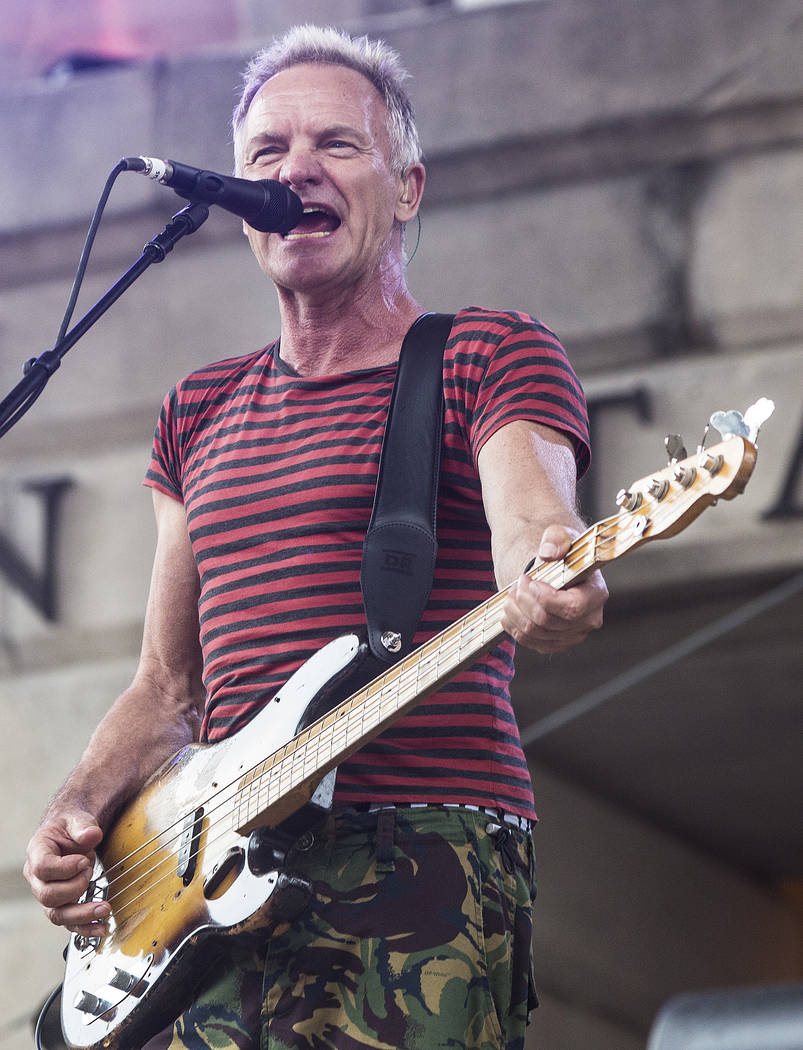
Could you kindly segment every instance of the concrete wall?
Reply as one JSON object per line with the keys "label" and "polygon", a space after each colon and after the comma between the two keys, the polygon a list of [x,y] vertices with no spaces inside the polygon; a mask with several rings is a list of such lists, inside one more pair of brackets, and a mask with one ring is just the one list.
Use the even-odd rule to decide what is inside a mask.
{"label": "concrete wall", "polygon": [[[650,387],[655,418],[636,424],[628,412],[610,414],[597,440],[597,487],[610,493],[660,463],[662,433],[681,428],[693,446],[711,409],[744,406],[761,393],[776,399],[778,423],[762,439],[762,468],[733,516],[717,512],[675,541],[687,547],[680,572],[714,578],[728,571],[720,531],[743,566],[761,571],[799,564],[800,536],[794,521],[760,522],[783,482],[801,424],[799,369],[803,360],[803,242],[799,227],[803,171],[800,7],[789,0],[677,0],[673,3],[567,1],[560,4],[524,3],[461,14],[417,5],[371,20],[363,7],[327,5],[328,20],[361,21],[399,48],[410,68],[430,175],[419,250],[408,271],[412,288],[430,308],[451,309],[470,302],[529,309],[561,333],[592,397],[635,383]],[[159,403],[170,384],[197,364],[266,342],[276,330],[276,306],[233,219],[215,214],[203,230],[145,276],[70,355],[28,417],[0,445],[0,533],[34,566],[44,543],[40,501],[24,487],[30,480],[69,477],[57,547],[58,619],[48,622],[6,581],[0,580],[0,706],[3,716],[3,820],[0,853],[3,1050],[30,1045],[23,1020],[59,974],[61,937],[39,918],[18,876],[26,838],[50,795],[78,756],[88,731],[134,668],[153,539],[149,497],[138,488]],[[679,989],[801,975],[801,928],[780,897],[537,769],[541,814],[537,961],[543,1000],[532,1042],[543,1050],[631,1050],[640,1047],[658,1004]],[[60,82],[32,80],[9,85],[0,101],[0,141],[14,162],[0,166],[0,392],[13,386],[23,361],[53,344],[86,225],[107,171],[121,155],[148,153],[229,170],[228,119],[246,45],[241,42],[200,55],[189,54]],[[128,266],[181,203],[169,191],[125,175],[113,193],[82,301],[83,310]],[[646,549],[638,569],[623,565],[616,586],[635,588],[647,573],[657,587],[678,575],[678,563],[657,546]],[[245,8],[249,35],[272,33],[283,8],[253,4]],[[297,3],[285,19],[315,14],[314,5]]]}

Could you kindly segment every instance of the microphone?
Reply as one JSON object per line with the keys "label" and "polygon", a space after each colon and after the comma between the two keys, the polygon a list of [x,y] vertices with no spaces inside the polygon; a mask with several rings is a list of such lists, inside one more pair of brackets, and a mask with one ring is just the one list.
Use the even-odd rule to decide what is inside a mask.
{"label": "microphone", "polygon": [[125,170],[138,172],[172,188],[180,196],[191,201],[218,205],[241,218],[254,229],[261,232],[276,232],[285,234],[295,227],[301,219],[303,208],[300,198],[282,183],[272,180],[250,180],[222,175],[176,162],[149,157],[128,157],[121,160]]}

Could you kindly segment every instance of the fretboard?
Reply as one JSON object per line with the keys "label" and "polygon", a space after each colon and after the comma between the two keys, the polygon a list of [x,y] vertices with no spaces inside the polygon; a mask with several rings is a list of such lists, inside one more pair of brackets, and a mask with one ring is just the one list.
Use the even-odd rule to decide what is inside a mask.
{"label": "fretboard", "polygon": [[[477,607],[346,699],[252,769],[242,781],[236,797],[235,827],[245,828],[278,802],[310,781],[317,781],[402,715],[495,645],[502,637],[501,610],[511,588],[505,588]],[[557,588],[564,588],[598,566],[600,535],[610,544],[613,535],[607,527],[602,535],[599,528],[607,522],[594,525],[575,540],[564,559],[552,562],[537,562],[527,573],[533,578],[544,580]]]}

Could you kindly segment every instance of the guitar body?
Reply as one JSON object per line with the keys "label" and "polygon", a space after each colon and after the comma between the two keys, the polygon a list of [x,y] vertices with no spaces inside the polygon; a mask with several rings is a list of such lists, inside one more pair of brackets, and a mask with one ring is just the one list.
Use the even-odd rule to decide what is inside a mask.
{"label": "guitar body", "polygon": [[365,678],[366,648],[354,634],[337,639],[309,659],[257,716],[237,734],[216,744],[186,746],[155,774],[136,799],[123,810],[101,846],[88,898],[107,899],[112,907],[107,936],[90,941],[73,935],[69,942],[62,999],[62,1029],[72,1047],[136,1048],[181,1013],[185,996],[214,951],[210,939],[270,924],[276,893],[281,914],[305,900],[305,886],[276,867],[265,867],[266,852],[254,850],[253,826],[287,827],[288,819],[304,807],[327,772],[320,770],[298,789],[283,796],[279,804],[261,813],[257,824],[246,818],[253,773],[270,753],[290,741],[317,709],[327,710],[331,693],[360,673]]}

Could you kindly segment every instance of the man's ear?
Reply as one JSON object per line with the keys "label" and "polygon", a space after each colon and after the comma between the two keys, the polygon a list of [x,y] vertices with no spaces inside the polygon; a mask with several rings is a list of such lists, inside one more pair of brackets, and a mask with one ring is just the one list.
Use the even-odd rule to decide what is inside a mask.
{"label": "man's ear", "polygon": [[411,164],[400,178],[400,185],[395,214],[396,221],[405,223],[414,218],[418,211],[423,193],[426,176],[425,169],[421,163]]}

